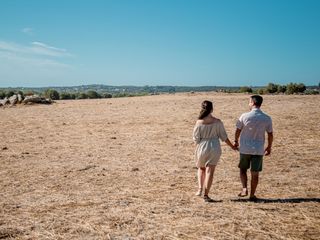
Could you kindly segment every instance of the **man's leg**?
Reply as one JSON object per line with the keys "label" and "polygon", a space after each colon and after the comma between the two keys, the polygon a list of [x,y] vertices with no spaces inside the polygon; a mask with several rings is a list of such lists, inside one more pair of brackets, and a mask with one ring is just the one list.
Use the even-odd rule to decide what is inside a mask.
{"label": "man's leg", "polygon": [[259,172],[251,171],[251,183],[250,198],[254,197],[255,195],[256,190],[259,180]]}
{"label": "man's leg", "polygon": [[253,157],[252,155],[251,173],[251,186],[250,195],[250,199],[256,199],[255,194],[256,190],[259,180],[259,172],[262,171],[263,163],[263,156],[259,155],[254,155]]}
{"label": "man's leg", "polygon": [[244,197],[248,195],[247,180],[247,170],[250,166],[251,159],[251,155],[245,154],[241,154],[240,152],[240,159],[239,166],[238,166],[240,169],[240,178],[242,186],[242,191],[237,195],[240,197]]}

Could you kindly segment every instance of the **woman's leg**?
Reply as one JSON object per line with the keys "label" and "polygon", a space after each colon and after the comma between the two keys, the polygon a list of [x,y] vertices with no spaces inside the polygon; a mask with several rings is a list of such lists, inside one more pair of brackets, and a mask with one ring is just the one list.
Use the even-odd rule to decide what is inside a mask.
{"label": "woman's leg", "polygon": [[198,196],[200,196],[202,192],[203,186],[204,188],[204,183],[206,175],[205,168],[198,168],[198,188],[199,188],[197,193],[195,194]]}
{"label": "woman's leg", "polygon": [[204,186],[205,188],[204,196],[207,196],[210,190],[212,184],[213,178],[213,176],[215,169],[216,166],[214,165],[208,165],[206,168],[206,173]]}

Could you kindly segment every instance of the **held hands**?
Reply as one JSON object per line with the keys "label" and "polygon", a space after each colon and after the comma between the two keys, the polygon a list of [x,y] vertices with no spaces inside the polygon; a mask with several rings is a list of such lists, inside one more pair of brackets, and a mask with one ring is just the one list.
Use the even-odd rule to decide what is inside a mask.
{"label": "held hands", "polygon": [[230,147],[234,150],[239,151],[239,145],[238,141],[234,141],[234,144]]}
{"label": "held hands", "polygon": [[265,156],[267,156],[271,154],[271,146],[268,146],[265,150]]}
{"label": "held hands", "polygon": [[231,146],[232,149],[236,151],[238,151],[238,149],[239,151],[238,146],[237,147],[235,143],[234,145]]}
{"label": "held hands", "polygon": [[236,144],[232,144],[230,140],[228,139],[227,138],[225,142],[228,144],[226,145],[228,145],[234,150],[238,150],[238,146]]}

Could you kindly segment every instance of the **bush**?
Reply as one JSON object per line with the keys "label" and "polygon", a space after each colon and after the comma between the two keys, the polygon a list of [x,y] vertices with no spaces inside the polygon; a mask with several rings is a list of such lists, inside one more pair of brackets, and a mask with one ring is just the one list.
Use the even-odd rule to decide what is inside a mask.
{"label": "bush", "polygon": [[60,99],[60,95],[56,90],[52,89],[48,89],[44,92],[44,96],[47,98],[49,98],[53,100],[58,100]]}
{"label": "bush", "polygon": [[72,97],[70,93],[66,92],[62,92],[60,95],[60,99],[63,100],[67,100],[72,99]]}
{"label": "bush", "polygon": [[242,93],[252,93],[253,92],[252,88],[251,88],[247,86],[242,86],[244,87],[241,87],[239,91]]}
{"label": "bush", "polygon": [[6,96],[6,95],[5,91],[0,91],[0,99],[4,99]]}
{"label": "bush", "polygon": [[77,99],[87,99],[88,97],[86,93],[80,92],[82,93],[78,93],[77,95]]}
{"label": "bush", "polygon": [[286,92],[287,94],[302,93],[306,90],[306,86],[302,83],[297,84],[295,83],[289,83],[287,86]]}
{"label": "bush", "polygon": [[87,92],[87,95],[89,99],[94,99],[101,98],[101,96],[95,91],[91,90]]}
{"label": "bush", "polygon": [[6,94],[7,99],[8,98],[14,95],[16,93],[13,91],[8,91]]}
{"label": "bush", "polygon": [[260,95],[262,95],[266,93],[268,91],[264,88],[261,88],[257,90],[257,93]]}
{"label": "bush", "polygon": [[104,98],[112,98],[112,94],[108,93],[103,93],[102,96]]}
{"label": "bush", "polygon": [[266,89],[268,93],[276,93],[278,89],[278,85],[271,83],[269,83]]}
{"label": "bush", "polygon": [[127,97],[132,97],[135,95],[128,93],[117,93],[113,95],[114,98]]}
{"label": "bush", "polygon": [[285,93],[287,89],[288,88],[284,85],[278,85],[277,88],[277,92],[280,93]]}

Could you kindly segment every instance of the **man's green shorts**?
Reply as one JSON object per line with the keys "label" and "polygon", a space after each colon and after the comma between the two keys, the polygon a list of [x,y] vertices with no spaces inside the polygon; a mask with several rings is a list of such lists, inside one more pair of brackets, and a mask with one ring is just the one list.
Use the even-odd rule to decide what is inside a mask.
{"label": "man's green shorts", "polygon": [[258,172],[262,171],[263,160],[263,156],[262,155],[258,155],[242,154],[240,152],[240,159],[239,166],[237,166],[241,169],[249,169],[251,164],[251,171]]}

